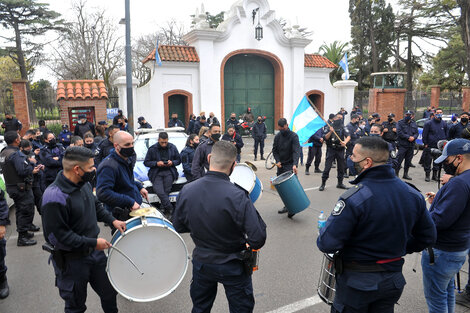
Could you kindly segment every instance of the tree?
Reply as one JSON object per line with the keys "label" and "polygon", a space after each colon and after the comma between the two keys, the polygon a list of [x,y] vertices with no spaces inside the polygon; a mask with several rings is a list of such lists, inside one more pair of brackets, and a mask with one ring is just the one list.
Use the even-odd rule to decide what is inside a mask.
{"label": "tree", "polygon": [[[349,43],[342,43],[338,41],[334,41],[333,43],[328,44],[324,43],[319,47],[319,53],[335,64],[338,64],[346,52],[348,52],[347,48]],[[330,79],[331,83],[341,80],[341,76],[343,72],[339,68],[335,68],[330,74]]]}
{"label": "tree", "polygon": [[31,94],[34,106],[39,113],[40,111],[40,116],[44,116],[47,110],[52,113],[57,106],[57,103],[55,99],[55,93],[51,84],[48,80],[42,79],[36,82],[31,85]]}
{"label": "tree", "polygon": [[13,112],[12,90],[12,86],[11,81],[15,79],[20,79],[21,77],[18,66],[10,57],[6,56],[1,56],[0,59],[0,108],[1,112],[9,111]]}
{"label": "tree", "polygon": [[85,1],[80,0],[72,6],[75,16],[67,32],[62,37],[58,43],[54,48],[54,52],[48,66],[60,79],[103,79],[109,93],[113,93],[112,83],[117,76],[117,69],[121,67],[124,63],[123,55],[124,49],[120,43],[121,37],[118,33],[117,22],[107,17],[104,10],[95,10],[91,13],[87,10]]}

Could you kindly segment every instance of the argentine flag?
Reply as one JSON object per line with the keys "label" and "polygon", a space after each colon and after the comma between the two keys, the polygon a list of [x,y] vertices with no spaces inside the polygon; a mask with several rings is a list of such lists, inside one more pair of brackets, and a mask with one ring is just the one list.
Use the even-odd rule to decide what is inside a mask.
{"label": "argentine flag", "polygon": [[315,132],[321,128],[326,124],[320,116],[316,112],[310,104],[305,94],[300,103],[295,111],[290,125],[290,129],[298,135],[300,144],[303,145]]}
{"label": "argentine flag", "polygon": [[155,60],[157,65],[158,63],[158,66],[162,66],[162,62],[158,51],[159,45],[159,39],[157,38],[156,48],[155,53]]}
{"label": "argentine flag", "polygon": [[349,78],[349,68],[347,54],[346,52],[345,54],[341,60],[340,60],[339,64],[344,71],[346,75],[346,80],[350,79]]}

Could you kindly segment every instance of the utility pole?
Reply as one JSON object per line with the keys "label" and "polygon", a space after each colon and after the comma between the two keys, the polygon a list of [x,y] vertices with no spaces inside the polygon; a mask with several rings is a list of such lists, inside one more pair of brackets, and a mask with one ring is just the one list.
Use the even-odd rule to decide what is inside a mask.
{"label": "utility pole", "polygon": [[126,70],[126,82],[127,104],[127,108],[128,128],[130,133],[133,134],[134,132],[133,104],[132,83],[132,64],[131,55],[130,22],[130,0],[125,0],[125,18],[126,34],[125,38],[126,42],[125,48]]}

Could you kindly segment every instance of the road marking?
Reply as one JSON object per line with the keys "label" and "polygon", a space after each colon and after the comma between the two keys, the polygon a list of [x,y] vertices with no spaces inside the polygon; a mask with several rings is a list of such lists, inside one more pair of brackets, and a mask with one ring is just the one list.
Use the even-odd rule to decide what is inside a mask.
{"label": "road marking", "polygon": [[284,306],[272,311],[266,312],[269,313],[290,313],[297,312],[304,309],[315,305],[322,302],[321,298],[317,295],[315,295],[315,296],[298,301],[288,305]]}
{"label": "road marking", "polygon": [[305,188],[304,191],[316,190],[320,188],[320,186],[317,187]]}

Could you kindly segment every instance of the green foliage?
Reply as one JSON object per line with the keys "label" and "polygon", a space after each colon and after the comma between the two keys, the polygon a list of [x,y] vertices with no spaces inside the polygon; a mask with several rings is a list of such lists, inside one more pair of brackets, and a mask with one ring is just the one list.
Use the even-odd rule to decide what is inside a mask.
{"label": "green foliage", "polygon": [[[348,43],[342,43],[339,41],[335,41],[329,44],[323,43],[319,49],[319,53],[335,64],[338,64],[346,52],[348,52]],[[330,78],[331,84],[341,79],[341,75],[343,74],[343,70],[339,67],[335,69],[330,73]],[[351,72],[351,67],[350,70]]]}
{"label": "green foliage", "polygon": [[53,133],[54,133],[55,137],[57,138],[62,129],[62,127],[61,123],[52,123],[54,124],[50,124],[46,125],[49,130]]}
{"label": "green foliage", "polygon": [[224,21],[224,13],[222,10],[221,12],[215,15],[211,15],[210,12],[206,12],[206,20],[209,24],[210,28],[214,28],[214,29],[218,27],[218,25]]}

